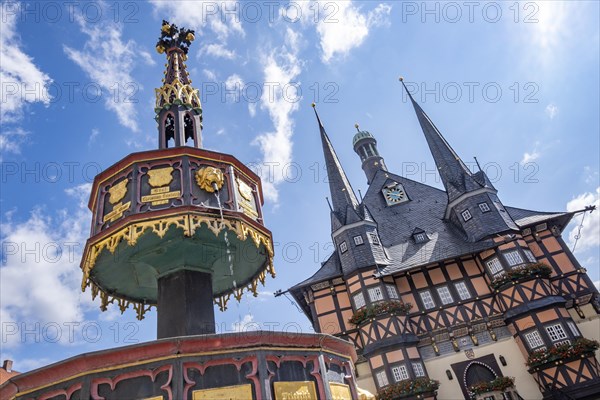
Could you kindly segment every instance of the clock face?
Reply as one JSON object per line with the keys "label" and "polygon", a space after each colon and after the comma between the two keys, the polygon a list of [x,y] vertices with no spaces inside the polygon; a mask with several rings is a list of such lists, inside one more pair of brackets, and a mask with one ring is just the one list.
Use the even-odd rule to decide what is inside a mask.
{"label": "clock face", "polygon": [[403,187],[399,184],[394,184],[396,185],[391,185],[383,189],[383,194],[388,205],[392,205],[400,203],[406,201],[408,199]]}

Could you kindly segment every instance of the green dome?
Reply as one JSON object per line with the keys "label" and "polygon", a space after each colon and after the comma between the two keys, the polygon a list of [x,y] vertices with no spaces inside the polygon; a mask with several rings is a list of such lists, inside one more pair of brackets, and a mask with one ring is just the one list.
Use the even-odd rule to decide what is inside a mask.
{"label": "green dome", "polygon": [[353,146],[359,141],[365,138],[370,138],[375,139],[373,135],[370,132],[366,131],[360,131],[354,136],[353,141]]}

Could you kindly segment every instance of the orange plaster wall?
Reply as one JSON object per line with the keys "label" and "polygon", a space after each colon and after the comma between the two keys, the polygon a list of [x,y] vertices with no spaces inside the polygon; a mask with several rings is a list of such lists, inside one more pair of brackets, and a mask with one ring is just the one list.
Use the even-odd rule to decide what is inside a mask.
{"label": "orange plaster wall", "polygon": [[341,332],[341,329],[339,325],[337,313],[327,314],[328,315],[318,317],[320,327],[322,332],[333,335]]}
{"label": "orange plaster wall", "polygon": [[451,264],[445,267],[451,279],[454,280],[461,279],[462,275],[457,264]]}
{"label": "orange plaster wall", "polygon": [[420,357],[419,353],[416,347],[410,347],[406,349],[408,355],[410,359],[418,358]]}
{"label": "orange plaster wall", "polygon": [[552,256],[553,258],[557,263],[562,271],[566,273],[566,272],[570,272],[575,270],[575,268],[571,261],[569,260],[567,255],[563,252],[556,255]]}
{"label": "orange plaster wall", "polygon": [[483,277],[480,277],[472,279],[472,283],[478,295],[481,296],[490,293],[490,290],[484,278]]}
{"label": "orange plaster wall", "polygon": [[315,300],[315,306],[317,313],[318,314],[322,314],[328,312],[333,311],[335,308],[332,296],[328,296],[316,299]]}
{"label": "orange plaster wall", "polygon": [[537,315],[541,323],[544,323],[558,318],[557,312],[553,309],[549,309],[541,312],[538,312]]}
{"label": "orange plaster wall", "polygon": [[532,318],[533,317],[528,316],[523,318],[516,321],[515,322],[516,326],[518,327],[519,331],[522,331],[531,328],[535,326],[535,324]]}
{"label": "orange plaster wall", "polygon": [[359,291],[361,287],[360,282],[358,282],[349,286],[349,290],[351,294],[354,294]]}
{"label": "orange plaster wall", "polygon": [[369,359],[370,365],[371,365],[371,369],[376,369],[382,366],[383,366],[383,359],[381,355],[379,355]]}
{"label": "orange plaster wall", "polygon": [[440,268],[434,268],[436,269],[429,270],[429,274],[430,278],[431,279],[433,284],[436,285],[440,284],[446,281]]}
{"label": "orange plaster wall", "polygon": [[542,242],[546,248],[549,252],[555,252],[561,250],[562,248],[556,238],[552,236],[546,238],[544,238]]}
{"label": "orange plaster wall", "polygon": [[543,255],[543,253],[540,247],[537,242],[534,241],[529,243],[529,248],[537,258],[542,257]]}
{"label": "orange plaster wall", "polygon": [[417,273],[413,275],[412,276],[413,282],[416,288],[419,289],[423,288],[428,285],[427,284],[423,273]]}
{"label": "orange plaster wall", "polygon": [[404,356],[401,350],[397,350],[389,353],[387,353],[386,358],[388,363],[390,364],[402,361],[404,360]]}
{"label": "orange plaster wall", "polygon": [[338,301],[340,308],[346,308],[351,307],[350,300],[348,294],[345,292],[338,292],[337,299],[338,297]]}
{"label": "orange plaster wall", "polygon": [[342,329],[347,330],[354,329],[355,327],[355,325],[347,321],[353,316],[353,311],[351,310],[344,310],[346,311],[342,311],[342,319],[344,323],[344,328]]}
{"label": "orange plaster wall", "polygon": [[468,275],[471,276],[476,275],[481,273],[475,261],[473,260],[468,260],[463,262],[463,264]]}
{"label": "orange plaster wall", "polygon": [[411,289],[409,285],[408,280],[406,277],[402,277],[397,280],[398,286],[400,292],[407,292],[411,291]]}

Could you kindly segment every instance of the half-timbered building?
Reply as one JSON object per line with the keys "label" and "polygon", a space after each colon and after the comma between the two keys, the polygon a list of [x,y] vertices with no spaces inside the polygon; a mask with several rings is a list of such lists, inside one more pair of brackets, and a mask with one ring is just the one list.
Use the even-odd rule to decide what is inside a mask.
{"label": "half-timbered building", "polygon": [[585,269],[570,251],[562,237],[562,232],[577,212],[543,212],[503,205],[496,189],[484,171],[471,172],[426,114],[407,91],[444,186],[443,190],[403,177],[388,170],[373,135],[358,128],[352,143],[367,177],[368,189],[361,201],[357,198],[317,113],[317,118],[331,193],[331,234],[335,250],[314,275],[289,289],[317,331],[341,337],[354,343],[359,355],[357,370],[359,386],[381,394],[403,393],[416,398],[435,398],[437,388],[437,399],[600,399],[600,366],[595,352],[600,334],[600,297]]}

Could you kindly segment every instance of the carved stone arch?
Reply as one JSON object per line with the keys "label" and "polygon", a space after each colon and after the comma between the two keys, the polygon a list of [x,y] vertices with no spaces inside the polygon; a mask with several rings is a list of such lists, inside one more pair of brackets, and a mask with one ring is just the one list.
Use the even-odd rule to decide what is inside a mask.
{"label": "carved stone arch", "polygon": [[494,369],[490,366],[480,361],[473,361],[468,364],[464,371],[463,376],[463,384],[466,389],[473,385],[480,382],[487,382],[492,380],[498,377],[498,376]]}

